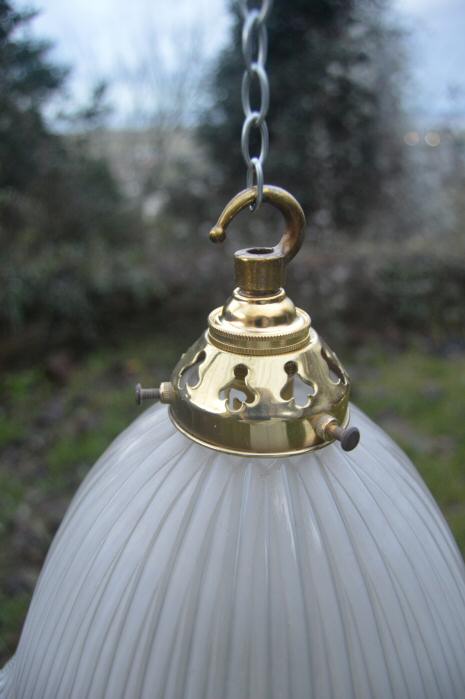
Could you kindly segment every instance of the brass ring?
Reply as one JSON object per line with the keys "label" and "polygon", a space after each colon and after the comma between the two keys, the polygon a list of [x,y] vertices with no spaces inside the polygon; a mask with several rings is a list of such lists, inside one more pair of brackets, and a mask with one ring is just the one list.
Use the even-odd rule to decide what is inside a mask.
{"label": "brass ring", "polygon": [[[273,252],[278,256],[283,257],[286,263],[293,258],[301,247],[304,237],[305,215],[300,205],[294,197],[284,189],[266,184],[263,188],[263,200],[281,211],[285,220],[286,228],[279,243],[273,247]],[[255,202],[257,195],[257,189],[255,185],[240,192],[226,205],[218,219],[217,223],[211,230],[209,236],[213,242],[223,242],[226,237],[226,229],[238,213]]]}

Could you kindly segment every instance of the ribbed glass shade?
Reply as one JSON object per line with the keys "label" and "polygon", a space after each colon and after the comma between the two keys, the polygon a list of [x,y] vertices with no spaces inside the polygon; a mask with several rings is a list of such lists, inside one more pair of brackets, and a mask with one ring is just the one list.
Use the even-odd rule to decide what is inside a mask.
{"label": "ribbed glass shade", "polygon": [[359,447],[348,455],[335,445],[297,457],[270,459],[230,456],[205,449],[183,436],[171,425],[165,406],[149,409],[115,441],[90,472],[75,497],[53,543],[35,592],[16,655],[0,675],[0,697],[20,699],[258,699],[465,698],[465,582],[463,562],[442,515],[413,466],[399,448],[359,410],[352,408],[353,421],[363,434]]}

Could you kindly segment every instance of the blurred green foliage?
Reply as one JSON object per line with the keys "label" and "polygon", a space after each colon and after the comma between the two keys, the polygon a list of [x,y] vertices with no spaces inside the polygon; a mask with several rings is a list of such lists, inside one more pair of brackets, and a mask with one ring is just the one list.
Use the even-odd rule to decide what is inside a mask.
{"label": "blurred green foliage", "polygon": [[383,337],[390,345],[404,346],[419,338],[433,348],[440,350],[453,346],[457,349],[465,349],[465,268],[463,261],[465,254],[465,237],[461,231],[458,235],[444,236],[440,245],[430,239],[415,237],[396,245],[388,241],[355,241],[350,246],[331,249],[331,245],[319,246],[318,254],[304,253],[296,262],[288,285],[298,302],[311,310],[320,330],[338,337],[345,343],[357,345],[368,340],[376,341]]}
{"label": "blurred green foliage", "polygon": [[95,125],[96,110],[102,99],[102,89],[95,90],[93,105],[77,114],[82,135],[74,140],[52,132],[43,115],[44,109],[51,98],[63,88],[66,72],[49,61],[49,44],[32,38],[26,29],[34,14],[28,11],[16,11],[8,1],[0,0],[0,242],[2,254],[0,265],[0,325],[4,330],[17,328],[31,322],[44,325],[49,335],[84,336],[94,333],[104,312],[130,297],[133,305],[144,292],[144,276],[139,267],[138,274],[132,273],[134,260],[142,256],[141,229],[137,213],[128,206],[106,162],[91,155],[86,143],[86,128]]}
{"label": "blurred green foliage", "polygon": [[[0,105],[4,116],[0,121],[0,326],[6,338],[0,357],[5,362],[25,356],[24,348],[44,354],[62,345],[79,350],[126,327],[132,316],[150,312],[160,319],[160,300],[166,317],[182,307],[193,314],[223,301],[231,288],[230,250],[210,247],[206,233],[225,200],[243,185],[244,169],[238,144],[243,116],[239,99],[243,60],[239,48],[240,21],[236,3],[231,41],[220,56],[211,86],[212,105],[196,133],[188,132],[168,189],[157,192],[158,169],[148,172],[150,188],[166,202],[152,219],[142,219],[143,200],[129,204],[105,159],[96,157],[100,119],[106,108],[104,85],[98,85],[90,103],[68,116],[68,132],[55,133],[43,116],[50,99],[62,90],[67,73],[50,61],[48,44],[33,38],[26,30],[33,14],[15,11],[10,1],[0,0]],[[364,0],[319,0],[315,4],[294,0],[275,5],[269,24],[270,43],[269,68],[273,100],[269,117],[272,140],[268,177],[299,195],[310,213],[307,242],[293,265],[288,288],[299,303],[316,313],[319,327],[326,332],[326,321],[342,339],[357,342],[369,333],[395,340],[416,334],[430,336],[436,344],[452,339],[463,344],[465,278],[459,255],[465,253],[462,230],[455,238],[426,238],[420,228],[399,239],[399,227],[385,223],[406,204],[392,199],[387,216],[382,190],[402,191],[399,128],[399,37],[389,18],[387,4]],[[239,219],[233,238],[238,247],[251,235],[268,245],[278,237],[265,206],[256,216]],[[378,213],[369,229],[362,223],[369,210]],[[357,223],[357,234],[348,239],[346,232]],[[147,156],[156,141],[147,141]],[[397,190],[392,189],[392,178],[398,178]]]}

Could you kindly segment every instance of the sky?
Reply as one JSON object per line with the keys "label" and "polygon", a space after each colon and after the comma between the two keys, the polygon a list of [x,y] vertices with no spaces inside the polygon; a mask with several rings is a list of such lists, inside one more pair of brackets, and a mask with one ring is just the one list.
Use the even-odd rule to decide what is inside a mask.
{"label": "sky", "polygon": [[[69,85],[70,96],[76,100],[84,100],[92,85],[102,77],[111,81],[129,68],[143,43],[156,36],[165,38],[158,45],[165,61],[174,65],[185,48],[186,38],[194,31],[200,34],[201,55],[197,56],[198,62],[212,59],[227,39],[229,25],[226,0],[93,0],[20,0],[16,4],[36,7],[41,13],[34,23],[34,31],[38,36],[47,37],[55,44],[54,55],[57,60],[73,67]],[[465,0],[393,0],[393,12],[408,33],[407,46],[410,76],[405,91],[407,103],[413,118],[431,123],[457,118],[464,119],[465,111]],[[123,89],[114,87],[110,97],[117,114],[121,115],[130,112],[128,92]],[[451,88],[461,88],[454,91],[455,97],[451,99]]]}
{"label": "sky", "polygon": [[[465,0],[395,0],[394,9],[409,33],[407,48],[410,65],[411,78],[406,91],[409,104],[414,112],[427,120],[451,121],[457,120],[464,124],[465,114]],[[456,94],[451,100],[451,92]]]}

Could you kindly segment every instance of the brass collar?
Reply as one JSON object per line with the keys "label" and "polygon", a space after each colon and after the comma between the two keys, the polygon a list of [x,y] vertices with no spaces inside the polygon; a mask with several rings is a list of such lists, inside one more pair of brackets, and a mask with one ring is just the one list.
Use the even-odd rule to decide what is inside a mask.
{"label": "brass collar", "polygon": [[297,350],[308,344],[309,336],[310,319],[307,313],[295,307],[282,288],[272,295],[247,296],[237,287],[232,296],[222,308],[218,308],[211,312],[208,320],[209,326],[209,340],[217,347],[223,350],[245,355],[260,356],[284,353]]}

